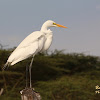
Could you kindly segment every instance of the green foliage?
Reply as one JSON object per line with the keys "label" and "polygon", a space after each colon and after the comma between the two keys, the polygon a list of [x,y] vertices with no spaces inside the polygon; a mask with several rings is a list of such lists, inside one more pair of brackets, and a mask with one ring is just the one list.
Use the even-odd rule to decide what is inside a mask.
{"label": "green foliage", "polygon": [[[36,55],[34,59],[32,70],[32,84],[36,91],[40,92],[41,96],[42,96],[42,100],[99,100],[100,96],[99,94],[95,94],[95,87],[96,85],[100,85],[100,61],[99,57],[92,56],[88,55],[80,54],[72,53],[74,54],[66,54],[61,51],[56,50],[50,54],[46,53]],[[0,100],[20,100],[20,95],[19,91],[26,87],[25,73],[26,67],[28,67],[31,60],[31,58],[28,59],[19,63],[15,65],[10,67],[5,71],[4,72],[0,71],[0,88],[4,88],[4,92],[2,96],[0,96]],[[5,63],[8,57],[12,51],[14,49],[9,49],[11,50],[0,50],[0,70]]]}
{"label": "green foliage", "polygon": [[94,88],[99,82],[100,77],[99,79],[95,81],[90,79],[90,75],[88,79],[87,76],[87,75],[83,77],[81,76],[75,75],[71,75],[73,76],[64,76],[58,79],[52,81],[44,82],[38,82],[36,86],[37,89],[41,94],[43,98],[43,100],[99,100],[100,96],[100,95],[96,96],[95,92],[95,88]]}

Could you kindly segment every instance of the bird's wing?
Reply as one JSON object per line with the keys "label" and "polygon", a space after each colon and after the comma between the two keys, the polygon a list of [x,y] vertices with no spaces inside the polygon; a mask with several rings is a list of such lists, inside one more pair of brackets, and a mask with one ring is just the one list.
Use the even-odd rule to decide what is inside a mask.
{"label": "bird's wing", "polygon": [[19,45],[12,53],[8,59],[8,62],[11,62],[11,65],[13,65],[18,62],[23,60],[31,56],[40,51],[43,47],[45,40],[45,38],[42,32],[38,31],[36,32],[34,32],[25,38]]}
{"label": "bird's wing", "polygon": [[41,33],[43,32],[37,31],[35,32],[34,32],[29,35],[20,43],[16,49],[22,48],[28,46],[29,45],[38,39],[45,34]]}

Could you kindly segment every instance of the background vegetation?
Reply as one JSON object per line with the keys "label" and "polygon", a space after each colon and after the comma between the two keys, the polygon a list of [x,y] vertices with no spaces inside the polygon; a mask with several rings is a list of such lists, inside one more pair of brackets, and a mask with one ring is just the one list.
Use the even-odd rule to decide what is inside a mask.
{"label": "background vegetation", "polygon": [[[42,100],[100,100],[100,94],[96,94],[95,91],[96,91],[95,87],[96,85],[100,85],[100,61],[99,57],[92,56],[88,55],[80,54],[72,53],[74,54],[65,54],[61,51],[58,51],[56,50],[50,54],[46,53],[42,54],[39,54],[36,56],[35,57],[32,69],[32,84],[36,91],[40,92],[41,96],[42,96]],[[4,92],[3,93],[0,97],[0,100],[20,100],[20,90],[24,89],[26,85],[25,76],[26,65],[27,66],[28,66],[30,62],[31,58],[28,59],[17,64],[8,68],[5,72],[0,71],[0,88],[4,88]],[[0,52],[0,69],[1,71],[1,67],[4,66],[5,63],[8,57],[12,51],[14,49],[4,50],[1,49]]]}

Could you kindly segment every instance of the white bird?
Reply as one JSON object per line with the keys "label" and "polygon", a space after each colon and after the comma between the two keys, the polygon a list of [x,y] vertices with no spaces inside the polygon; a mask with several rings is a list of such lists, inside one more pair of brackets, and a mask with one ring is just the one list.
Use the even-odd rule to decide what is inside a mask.
{"label": "white bird", "polygon": [[45,22],[42,26],[40,31],[37,31],[33,32],[24,39],[12,53],[9,57],[6,63],[3,68],[3,69],[7,68],[5,67],[10,65],[11,66],[17,63],[30,57],[32,57],[32,59],[30,65],[30,88],[31,86],[31,68],[33,61],[34,56],[39,52],[43,52],[47,50],[50,46],[52,42],[53,34],[51,30],[47,28],[52,27],[57,27],[68,28],[59,24],[56,24],[54,21],[50,20],[49,20]]}

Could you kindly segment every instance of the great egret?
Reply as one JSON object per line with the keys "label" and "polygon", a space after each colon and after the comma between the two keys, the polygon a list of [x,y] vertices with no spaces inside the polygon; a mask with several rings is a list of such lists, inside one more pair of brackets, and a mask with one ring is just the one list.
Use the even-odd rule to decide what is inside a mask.
{"label": "great egret", "polygon": [[36,31],[27,36],[19,45],[12,53],[9,57],[6,63],[3,68],[3,69],[7,68],[5,67],[10,65],[11,66],[19,62],[32,56],[33,56],[29,67],[30,77],[30,89],[31,87],[31,68],[33,61],[34,56],[39,52],[42,52],[47,50],[50,46],[52,42],[53,33],[52,32],[50,29],[47,28],[52,27],[57,27],[68,28],[59,24],[56,24],[54,21],[50,20],[49,20],[45,22],[42,26],[40,31]]}

